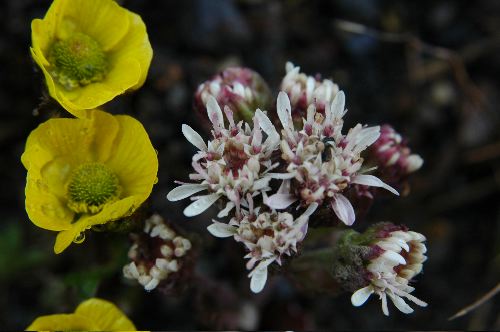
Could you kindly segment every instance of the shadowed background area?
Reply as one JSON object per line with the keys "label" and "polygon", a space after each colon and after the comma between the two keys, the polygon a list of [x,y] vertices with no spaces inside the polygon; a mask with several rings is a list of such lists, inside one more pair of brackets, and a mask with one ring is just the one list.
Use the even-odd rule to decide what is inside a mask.
{"label": "shadowed background area", "polygon": [[[0,3],[0,144],[1,154],[0,291],[0,326],[6,329],[24,329],[38,315],[72,311],[80,301],[94,295],[113,301],[127,313],[139,329],[368,329],[372,330],[389,329],[500,329],[500,297],[493,298],[466,316],[449,322],[448,317],[494,288],[500,280],[500,116],[499,108],[500,46],[500,2],[493,0],[470,1],[308,0],[269,1],[255,0],[119,1],[123,6],[141,15],[147,27],[154,54],[147,82],[137,93],[121,97],[106,106],[110,112],[132,115],[143,123],[157,149],[160,164],[159,179],[150,201],[152,208],[185,231],[196,235],[204,250],[199,251],[197,270],[199,286],[175,294],[147,293],[139,286],[125,281],[121,274],[129,243],[125,235],[91,233],[83,245],[73,245],[61,255],[52,254],[54,234],[32,225],[24,210],[25,171],[20,162],[26,138],[37,125],[61,110],[47,98],[43,78],[29,56],[31,19],[43,17],[51,2],[46,0],[11,0]],[[193,147],[181,135],[182,122],[202,131],[199,120],[192,111],[192,97],[197,85],[227,66],[242,65],[254,69],[267,80],[276,96],[288,59],[308,73],[331,77],[347,94],[346,128],[359,122],[371,125],[389,123],[409,139],[410,148],[425,159],[424,167],[411,178],[411,193],[407,198],[378,200],[364,220],[358,220],[354,227],[363,230],[370,222],[383,221],[402,223],[427,236],[428,257],[423,274],[417,277],[415,295],[429,303],[427,308],[416,308],[415,313],[406,316],[392,307],[390,318],[384,317],[374,296],[361,308],[352,307],[347,292],[336,297],[324,291],[307,292],[283,276],[272,277],[264,292],[256,296],[249,291],[241,245],[229,240],[216,240],[205,231],[215,211],[188,220],[181,213],[189,200],[173,203],[164,199],[176,180],[188,178]]]}

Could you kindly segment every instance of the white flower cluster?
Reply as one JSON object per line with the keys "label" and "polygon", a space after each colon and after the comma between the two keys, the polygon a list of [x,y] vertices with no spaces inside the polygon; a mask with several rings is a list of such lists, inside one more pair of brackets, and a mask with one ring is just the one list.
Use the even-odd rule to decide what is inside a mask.
{"label": "white flower cluster", "polygon": [[380,247],[382,253],[376,257],[370,260],[366,268],[371,277],[370,284],[354,292],[350,300],[354,306],[362,306],[373,292],[378,295],[382,302],[382,310],[385,315],[389,315],[387,303],[387,297],[389,297],[397,308],[402,312],[408,314],[413,312],[413,309],[405,302],[403,298],[407,299],[420,306],[424,307],[428,304],[410,294],[414,289],[409,283],[413,277],[421,272],[423,264],[426,260],[426,247],[423,242],[427,239],[421,234],[413,231],[397,230],[392,232],[386,237],[379,239],[374,245]]}
{"label": "white flower cluster", "polygon": [[[170,201],[181,200],[201,191],[209,191],[206,195],[194,197],[194,202],[183,211],[186,216],[194,216],[202,213],[223,196],[226,200],[226,206],[218,216],[227,216],[232,209],[236,207],[236,214],[240,213],[241,206],[248,206],[246,199],[247,194],[254,196],[270,190],[269,183],[271,177],[268,172],[277,165],[272,164],[271,155],[279,147],[279,135],[269,119],[260,109],[256,111],[253,120],[253,129],[249,124],[242,121],[235,123],[232,112],[227,106],[224,110],[229,126],[225,128],[223,113],[215,99],[209,95],[207,105],[208,116],[213,126],[212,134],[214,138],[206,144],[199,134],[187,125],[183,125],[182,131],[187,140],[200,150],[193,158],[192,165],[196,173],[190,174],[190,179],[198,183],[184,184],[172,190],[167,197]],[[268,137],[263,141],[263,131]]]}
{"label": "white flower cluster", "polygon": [[[212,126],[212,139],[207,142],[197,132],[187,125],[182,125],[182,131],[187,140],[199,150],[192,158],[194,173],[190,174],[191,183],[183,183],[168,193],[167,197],[171,202],[190,197],[194,201],[184,209],[184,214],[189,217],[200,214],[218,201],[222,203],[217,218],[228,217],[229,223],[215,221],[207,228],[211,234],[218,237],[232,237],[246,247],[251,290],[259,293],[266,283],[268,266],[274,262],[280,265],[284,256],[292,256],[307,233],[309,219],[319,206],[328,206],[341,221],[350,226],[355,220],[354,208],[343,193],[354,184],[384,188],[397,195],[397,191],[373,175],[364,174],[362,152],[380,137],[380,127],[368,127],[358,124],[343,135],[343,117],[346,113],[344,93],[330,80],[320,81],[299,72],[299,68],[287,63],[287,74],[283,80],[282,87],[286,92],[279,92],[276,108],[282,130],[277,130],[266,113],[257,108],[250,122],[236,121],[231,108],[226,105],[223,111],[214,97],[208,93],[202,99],[206,100],[206,110]],[[307,111],[300,113],[300,124],[298,125],[289,96],[294,104],[298,99],[305,100]],[[270,193],[272,179],[282,180],[279,190]],[[241,90],[237,94],[248,94],[236,84],[233,89]],[[218,87],[216,82],[210,88],[217,92]],[[298,203],[296,209],[290,208],[293,203]]]}
{"label": "white flower cluster", "polygon": [[[342,134],[343,121],[342,117],[346,114],[344,93],[340,91],[336,95],[331,104],[327,105],[323,116],[312,103],[307,110],[307,118],[303,120],[303,126],[301,130],[296,130],[291,115],[291,107],[288,95],[280,91],[277,104],[277,112],[283,127],[281,145],[282,158],[287,165],[286,169],[287,173],[279,176],[284,179],[281,191],[267,199],[268,206],[277,209],[283,209],[298,200],[303,207],[314,203],[320,204],[327,203],[341,221],[348,225],[352,225],[355,220],[354,210],[348,199],[340,193],[351,184],[360,184],[369,186],[382,187],[398,195],[397,191],[373,175],[359,174],[363,161],[360,154],[378,139],[380,132],[380,127],[364,127],[360,124],[350,129],[347,135]],[[295,192],[285,189],[291,187],[295,188]]]}
{"label": "white flower cluster", "polygon": [[[187,239],[179,235],[166,224],[160,215],[155,214],[145,222],[144,232],[147,237],[151,239],[156,239],[160,241],[153,241],[150,243],[158,243],[158,248],[143,248],[144,245],[150,245],[148,241],[141,241],[141,237],[133,244],[129,250],[128,255],[132,262],[124,266],[123,273],[125,278],[137,280],[143,286],[146,291],[150,291],[157,287],[161,281],[166,279],[173,273],[178,272],[182,264],[181,260],[191,248],[191,242]],[[152,257],[143,257],[145,251],[149,252],[147,256]]]}
{"label": "white flower cluster", "polygon": [[212,225],[208,227],[209,232],[216,237],[233,237],[238,242],[242,242],[249,252],[245,257],[249,259],[246,265],[248,270],[252,270],[249,275],[251,279],[250,287],[253,292],[257,293],[261,291],[265,285],[267,278],[267,268],[271,263],[276,262],[281,266],[281,260],[283,255],[291,256],[292,254],[297,252],[297,244],[303,240],[307,232],[309,216],[316,210],[317,204],[311,205],[301,216],[295,219],[291,213],[274,211],[268,212],[260,212],[260,207],[254,208],[252,198],[250,196],[248,200],[250,204],[248,211],[244,210],[244,212],[241,216],[232,218],[228,224],[219,222],[214,220]]}

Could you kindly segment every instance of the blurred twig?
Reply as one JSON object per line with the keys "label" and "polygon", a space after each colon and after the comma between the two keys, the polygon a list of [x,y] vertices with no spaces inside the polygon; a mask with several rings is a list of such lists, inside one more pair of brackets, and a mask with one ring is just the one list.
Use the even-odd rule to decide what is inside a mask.
{"label": "blurred twig", "polygon": [[500,292],[500,283],[498,283],[495,287],[488,292],[476,301],[470,305],[464,308],[449,318],[447,319],[450,320],[450,321],[463,316],[474,310],[492,298],[497,294]]}
{"label": "blurred twig", "polygon": [[[500,46],[500,34],[485,38],[468,45],[461,50],[457,51],[442,47],[429,44],[412,34],[408,33],[396,33],[380,31],[355,22],[340,20],[335,20],[334,23],[337,29],[350,33],[366,35],[374,38],[383,42],[398,43],[406,44],[408,48],[413,53],[408,56],[408,64],[410,79],[414,82],[420,83],[428,81],[444,73],[451,69],[457,83],[468,97],[476,104],[483,105],[485,101],[484,95],[478,87],[471,81],[465,63],[476,59]],[[421,62],[418,56],[411,55],[429,55],[437,60],[425,64]]]}

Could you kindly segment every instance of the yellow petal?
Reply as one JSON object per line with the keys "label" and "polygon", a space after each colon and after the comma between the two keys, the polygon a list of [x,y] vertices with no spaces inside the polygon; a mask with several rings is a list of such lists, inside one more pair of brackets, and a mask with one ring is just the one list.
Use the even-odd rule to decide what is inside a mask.
{"label": "yellow petal", "polygon": [[96,109],[89,111],[93,124],[94,132],[93,143],[91,148],[94,156],[94,160],[98,162],[105,163],[109,158],[113,152],[114,147],[114,143],[120,127],[116,117],[108,113]]}
{"label": "yellow petal", "polygon": [[158,160],[156,152],[153,147],[146,131],[140,122],[129,116],[115,116],[120,125],[120,131],[116,139],[114,153],[108,161],[107,166],[111,168],[119,178],[123,191],[123,196],[134,195],[140,195],[144,197],[144,201],[150,195],[152,188],[157,176],[158,166]]}
{"label": "yellow petal", "polygon": [[43,50],[48,53],[48,50],[53,41],[53,37],[55,34],[55,21],[53,20],[47,22],[40,19],[34,19],[31,24],[32,34],[32,45],[33,49],[37,50],[38,55],[45,60],[43,65],[50,65],[43,54]]}
{"label": "yellow petal", "polygon": [[110,58],[111,62],[116,61],[120,58],[134,58],[139,62],[141,70],[141,75],[136,85],[131,88],[133,89],[137,89],[143,85],[148,73],[153,54],[153,50],[149,41],[145,25],[141,17],[135,13],[129,12],[130,27],[126,36],[110,51]]}
{"label": "yellow petal", "polygon": [[52,119],[41,124],[32,132],[28,138],[25,153],[22,157],[23,162],[29,164],[32,162],[37,162],[37,158],[41,155],[49,153],[53,156],[66,156],[68,161],[75,165],[90,161],[88,151],[90,150],[95,130],[91,120],[79,120],[67,118],[59,118],[57,119]]}
{"label": "yellow petal", "polygon": [[30,326],[25,329],[28,331],[82,331],[86,330],[91,331],[99,329],[91,320],[84,316],[75,314],[55,314],[53,315],[41,316],[33,321]]}
{"label": "yellow petal", "polygon": [[99,330],[114,331],[120,330],[125,331],[135,331],[136,328],[132,322],[127,318],[123,312],[112,303],[101,299],[94,298],[83,302],[76,309],[75,313],[86,317],[93,321]]}
{"label": "yellow petal", "polygon": [[[128,17],[128,10],[119,6],[114,0],[55,0],[52,4],[42,22],[44,26],[33,35],[34,44],[36,40],[44,41],[41,32],[48,33],[52,40],[47,43],[39,43],[45,53],[47,50],[47,45],[50,46],[50,42],[54,40],[56,36],[62,37],[74,31],[84,33],[90,36],[99,42],[105,52],[115,46],[127,33],[129,26]],[[69,29],[73,31],[63,31]]]}
{"label": "yellow petal", "polygon": [[31,221],[37,226],[48,230],[59,231],[70,229],[74,214],[71,210],[69,210],[66,206],[57,196],[52,193],[50,188],[40,179],[32,179],[28,177],[25,191],[26,195],[26,210]]}
{"label": "yellow petal", "polygon": [[94,109],[108,102],[118,95],[122,94],[132,87],[136,85],[140,78],[141,74],[141,70],[139,62],[132,58],[120,58],[113,62],[110,69],[103,81],[94,83],[69,91],[59,86],[57,88],[54,95],[51,94],[64,108],[77,117],[84,118],[89,116],[89,109]]}
{"label": "yellow petal", "polygon": [[104,224],[110,221],[116,220],[130,215],[145,199],[143,196],[130,196],[115,202],[111,203],[104,206],[102,211],[94,215],[84,215],[75,223],[71,224],[71,228],[60,232],[57,236],[53,251],[58,254],[65,250],[81,233],[95,225]]}

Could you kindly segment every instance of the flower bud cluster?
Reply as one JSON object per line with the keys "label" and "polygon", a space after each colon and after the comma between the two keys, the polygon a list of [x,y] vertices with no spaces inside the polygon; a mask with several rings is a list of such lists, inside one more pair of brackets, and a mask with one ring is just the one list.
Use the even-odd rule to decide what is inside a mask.
{"label": "flower bud cluster", "polygon": [[128,255],[132,262],[124,266],[123,271],[125,278],[135,280],[144,287],[145,291],[150,291],[156,288],[161,283],[165,281],[173,274],[179,272],[183,265],[183,260],[190,250],[192,246],[189,240],[177,234],[172,228],[168,226],[160,215],[155,214],[145,221],[144,232],[141,234],[131,234],[134,242],[129,250]]}

